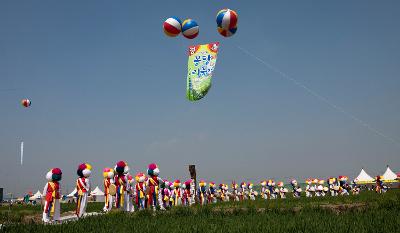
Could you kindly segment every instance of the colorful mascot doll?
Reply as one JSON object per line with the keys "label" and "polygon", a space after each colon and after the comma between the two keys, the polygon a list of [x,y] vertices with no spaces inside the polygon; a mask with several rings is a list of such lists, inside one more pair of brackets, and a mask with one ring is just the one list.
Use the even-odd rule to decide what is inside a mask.
{"label": "colorful mascot doll", "polygon": [[352,185],[352,195],[358,195],[360,192],[360,188],[357,184],[355,180],[353,180]]}
{"label": "colorful mascot doll", "polygon": [[[186,185],[184,181],[181,185],[182,197],[182,205],[184,206],[188,206],[188,203],[186,189]],[[189,187],[190,189],[190,186]]]}
{"label": "colorful mascot doll", "polygon": [[275,187],[275,183],[274,180],[270,180],[272,179],[268,180],[267,185],[269,192],[269,198],[271,199],[275,199],[276,197]]}
{"label": "colorful mascot doll", "polygon": [[201,205],[206,205],[207,203],[207,190],[206,186],[207,184],[204,180],[200,180],[199,185],[198,192],[197,192],[199,197],[199,201]]}
{"label": "colorful mascot doll", "polygon": [[175,206],[181,206],[182,204],[182,195],[181,184],[180,180],[175,180],[173,183],[173,194],[172,192],[173,204]]}
{"label": "colorful mascot doll", "polygon": [[281,199],[285,199],[286,197],[286,193],[288,192],[287,188],[284,187],[284,183],[282,181],[278,182],[279,191],[278,189],[278,191]]}
{"label": "colorful mascot doll", "polygon": [[316,195],[318,183],[319,179],[318,178],[314,178],[312,181],[313,187],[314,187],[314,191],[315,193],[314,194]]}
{"label": "colorful mascot doll", "polygon": [[278,198],[279,190],[280,189],[276,187],[276,185],[275,181],[272,181],[272,191],[271,198],[274,199]]}
{"label": "colorful mascot doll", "polygon": [[48,182],[46,184],[43,191],[43,195],[45,198],[45,202],[42,219],[44,223],[48,223],[51,222],[51,217],[53,221],[59,221],[60,219],[60,204],[59,200],[61,196],[60,193],[60,182],[62,177],[62,173],[61,169],[57,168],[53,168],[46,174],[46,178]]}
{"label": "colorful mascot doll", "polygon": [[227,184],[223,184],[223,187],[222,187],[224,195],[224,201],[227,202],[230,200],[230,196],[232,195],[229,191],[229,186]]}
{"label": "colorful mascot doll", "polygon": [[162,193],[163,207],[165,208],[169,208],[170,206],[171,196],[170,185],[171,185],[169,181],[168,180],[164,180]]}
{"label": "colorful mascot doll", "polygon": [[316,178],[312,179],[311,178],[311,183],[309,189],[309,193],[310,191],[311,196],[315,196],[316,194],[316,187],[317,189],[316,184],[318,183],[318,179]]}
{"label": "colorful mascot doll", "polygon": [[346,176],[339,176],[339,182],[340,186],[339,189],[339,193],[342,195],[349,195],[349,192],[347,183],[348,177]]}
{"label": "colorful mascot doll", "polygon": [[135,199],[135,203],[137,207],[138,210],[142,210],[145,209],[146,195],[145,196],[146,191],[145,180],[146,176],[141,172],[140,172],[136,174],[135,179],[136,180],[135,191],[136,195]]}
{"label": "colorful mascot doll", "polygon": [[192,201],[193,197],[191,189],[192,185],[192,180],[190,179],[186,181],[185,181],[183,185],[183,195],[184,203],[182,203],[186,206],[190,206],[194,203]]}
{"label": "colorful mascot doll", "polygon": [[340,184],[338,179],[336,177],[335,180],[334,186],[335,196],[339,195],[340,189]]}
{"label": "colorful mascot doll", "polygon": [[311,179],[306,179],[306,183],[307,185],[305,190],[306,196],[307,197],[312,197],[312,193],[314,192],[311,191],[312,185],[311,187],[312,182]]}
{"label": "colorful mascot doll", "polygon": [[129,173],[129,168],[128,164],[124,161],[118,161],[116,165],[114,170],[116,174],[114,178],[114,182],[116,187],[116,194],[115,207],[118,209],[123,209],[124,211],[128,211],[129,203],[128,205],[129,199],[129,183],[127,177],[128,171]]}
{"label": "colorful mascot doll", "polygon": [[90,182],[89,178],[91,174],[91,170],[92,168],[90,164],[84,163],[78,166],[77,172],[78,178],[76,182],[76,186],[78,197],[77,199],[76,212],[77,217],[79,218],[83,217],[86,212],[86,209],[88,200],[88,196],[90,192]]}
{"label": "colorful mascot doll", "polygon": [[293,197],[298,198],[302,195],[301,194],[302,190],[298,184],[297,180],[293,179],[291,182],[292,187]]}
{"label": "colorful mascot doll", "polygon": [[272,184],[273,180],[269,179],[270,180],[267,180],[266,190],[267,198],[270,199],[272,198],[272,192],[273,194],[272,189]]}
{"label": "colorful mascot doll", "polygon": [[320,193],[321,190],[322,192],[322,186],[320,191],[318,188],[319,179],[315,178],[314,180],[313,178],[313,182],[315,189],[314,195],[317,197],[321,196]]}
{"label": "colorful mascot doll", "polygon": [[221,202],[224,201],[225,201],[225,195],[224,184],[219,184],[218,187],[217,194],[219,195],[217,195],[219,199]]}
{"label": "colorful mascot doll", "polygon": [[127,191],[128,195],[127,204],[127,211],[130,212],[134,212],[135,208],[133,207],[135,207],[134,203],[136,194],[135,185],[135,180],[133,176],[128,174],[127,176],[128,184]]}
{"label": "colorful mascot doll", "polygon": [[328,189],[331,197],[332,196],[336,196],[337,194],[336,189],[335,191],[336,179],[337,178],[331,177],[328,180],[328,186],[329,184]]}
{"label": "colorful mascot doll", "polygon": [[[107,212],[111,210],[112,209],[113,197],[114,193],[115,194],[114,175],[114,170],[111,168],[107,168],[103,169],[103,176],[104,178],[103,182],[104,186],[105,204],[103,210],[105,212]],[[113,190],[112,192],[111,190],[112,188]],[[112,185],[113,187],[113,188],[111,187]]]}
{"label": "colorful mascot doll", "polygon": [[241,188],[239,194],[240,192],[240,200],[242,201],[247,199],[247,188],[246,190],[247,184],[245,182],[241,182],[240,187]]}
{"label": "colorful mascot doll", "polygon": [[376,181],[376,185],[375,189],[376,193],[384,193],[383,183],[382,178],[381,176],[376,176],[375,181]]}
{"label": "colorful mascot doll", "polygon": [[318,181],[318,185],[316,191],[316,196],[320,197],[321,196],[325,196],[324,187],[324,181],[323,179],[319,179]]}
{"label": "colorful mascot doll", "polygon": [[209,184],[209,188],[207,194],[208,199],[208,203],[215,203],[217,202],[216,195],[216,186],[214,182],[210,182]]}
{"label": "colorful mascot doll", "polygon": [[[329,188],[325,186],[325,180],[321,179],[320,181],[319,179],[319,184],[318,189],[320,190],[321,196],[324,196],[322,197],[326,196],[327,192],[328,193]],[[321,189],[322,186],[322,191]]]}
{"label": "colorful mascot doll", "polygon": [[253,190],[253,185],[250,181],[247,185],[248,193],[248,197],[249,199],[254,201],[257,194],[255,190]]}
{"label": "colorful mascot doll", "polygon": [[174,186],[174,182],[170,182],[169,188],[170,196],[170,201],[169,206],[171,207],[175,205],[174,200],[174,192],[175,188]]}
{"label": "colorful mascot doll", "polygon": [[160,194],[160,184],[164,182],[163,181],[162,179],[158,177],[160,172],[159,168],[158,168],[157,164],[153,163],[152,163],[148,165],[147,174],[149,175],[147,183],[149,198],[148,203],[149,207],[150,205],[155,211],[158,204],[159,205],[161,210],[165,210],[165,209],[162,205],[162,198]]}
{"label": "colorful mascot doll", "polygon": [[232,183],[232,188],[233,200],[236,201],[240,201],[240,194],[238,190],[238,185],[234,180]]}
{"label": "colorful mascot doll", "polygon": [[261,198],[264,199],[268,199],[268,196],[266,191],[267,189],[267,182],[268,181],[264,180],[260,182],[261,190]]}
{"label": "colorful mascot doll", "polygon": [[145,200],[146,200],[145,203],[145,209],[147,209],[149,205],[148,206],[150,196],[149,196],[148,181],[149,179],[146,175],[145,180],[145,182],[144,183],[146,187]]}
{"label": "colorful mascot doll", "polygon": [[322,195],[325,196],[327,196],[329,192],[329,188],[327,186],[323,186],[323,191]]}

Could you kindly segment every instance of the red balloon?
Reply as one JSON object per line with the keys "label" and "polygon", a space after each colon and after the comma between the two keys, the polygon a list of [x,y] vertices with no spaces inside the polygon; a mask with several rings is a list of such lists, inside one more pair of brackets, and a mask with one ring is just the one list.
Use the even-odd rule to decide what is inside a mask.
{"label": "red balloon", "polygon": [[21,102],[22,106],[27,107],[31,106],[31,101],[28,99],[23,99]]}

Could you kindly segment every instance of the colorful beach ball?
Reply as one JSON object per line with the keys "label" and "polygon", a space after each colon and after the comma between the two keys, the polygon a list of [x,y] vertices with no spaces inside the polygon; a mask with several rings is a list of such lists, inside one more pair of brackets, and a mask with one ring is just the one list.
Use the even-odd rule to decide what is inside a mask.
{"label": "colorful beach ball", "polygon": [[226,30],[230,29],[235,28],[237,27],[238,17],[237,13],[235,11],[228,9],[222,9],[217,13],[216,20],[218,27],[219,27]]}
{"label": "colorful beach ball", "polygon": [[236,27],[229,29],[224,29],[220,27],[217,28],[217,29],[220,34],[225,37],[229,37],[235,34],[237,30],[237,27]]}
{"label": "colorful beach ball", "polygon": [[23,99],[21,102],[22,106],[27,107],[31,106],[31,101],[28,99]]}
{"label": "colorful beach ball", "polygon": [[191,19],[187,19],[183,21],[182,26],[182,33],[186,38],[191,39],[196,38],[199,33],[199,27],[197,23],[193,20]]}
{"label": "colorful beach ball", "polygon": [[174,37],[178,36],[181,32],[182,28],[180,19],[176,17],[173,17],[166,19],[163,24],[164,33],[168,36],[173,37]]}

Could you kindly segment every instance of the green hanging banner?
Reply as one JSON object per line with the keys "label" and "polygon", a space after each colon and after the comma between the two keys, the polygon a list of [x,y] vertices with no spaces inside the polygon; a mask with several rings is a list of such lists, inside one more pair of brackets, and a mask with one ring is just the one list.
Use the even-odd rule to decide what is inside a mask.
{"label": "green hanging banner", "polygon": [[211,87],[211,81],[213,72],[215,67],[219,45],[219,42],[216,42],[207,44],[191,46],[190,45],[189,50],[187,82],[187,89],[186,94],[187,98],[191,101],[195,101],[199,100],[205,96],[208,92]]}

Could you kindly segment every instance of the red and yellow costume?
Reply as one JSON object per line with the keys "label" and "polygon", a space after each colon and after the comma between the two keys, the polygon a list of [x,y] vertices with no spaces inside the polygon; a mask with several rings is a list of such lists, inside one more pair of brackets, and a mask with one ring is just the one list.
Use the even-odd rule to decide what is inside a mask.
{"label": "red and yellow costume", "polygon": [[157,164],[153,163],[148,165],[147,173],[149,176],[147,182],[147,188],[149,189],[148,194],[148,205],[152,207],[154,211],[155,210],[157,205],[161,208],[159,209],[164,209],[163,203],[162,200],[162,195],[158,192],[160,192],[160,183],[164,183],[162,179],[158,177],[159,173],[160,172],[158,167]]}
{"label": "red and yellow costume", "polygon": [[60,194],[60,186],[59,182],[61,179],[62,173],[60,169],[58,168],[53,168],[53,169],[49,171],[46,175],[46,177],[48,181],[45,186],[44,189],[43,194],[45,197],[45,202],[42,219],[43,219],[43,222],[47,223],[51,221],[51,218],[56,221],[60,220],[60,205],[59,200],[61,195]]}
{"label": "red and yellow costume", "polygon": [[105,168],[103,171],[103,175],[104,179],[103,182],[104,186],[105,204],[103,211],[107,212],[111,210],[112,209],[113,197],[110,193],[109,190],[110,189],[110,185],[114,183],[114,170],[110,168]]}
{"label": "red and yellow costume", "polygon": [[86,213],[86,209],[88,200],[88,196],[90,192],[90,182],[88,178],[91,174],[91,170],[92,168],[90,164],[85,163],[81,164],[80,164],[78,168],[77,173],[79,177],[76,182],[76,186],[78,197],[77,196],[76,214],[78,218],[81,218]]}
{"label": "red and yellow costume", "polygon": [[178,206],[182,205],[182,196],[181,185],[180,180],[175,180],[173,184],[173,193],[172,191],[173,204],[174,206]]}
{"label": "red and yellow costume", "polygon": [[145,204],[146,198],[145,200],[146,194],[145,196],[146,189],[145,182],[144,184],[145,179],[145,175],[144,174],[140,172],[135,176],[136,182],[137,182],[135,186],[136,198],[135,202],[137,206],[138,209],[141,210],[145,208]]}
{"label": "red and yellow costume", "polygon": [[127,178],[127,173],[128,175],[129,169],[128,164],[124,161],[118,161],[114,169],[117,173],[114,178],[114,182],[116,186],[116,200],[115,204],[117,209],[121,207],[124,211],[128,211],[129,194],[127,191],[129,187],[128,188],[129,184]]}

